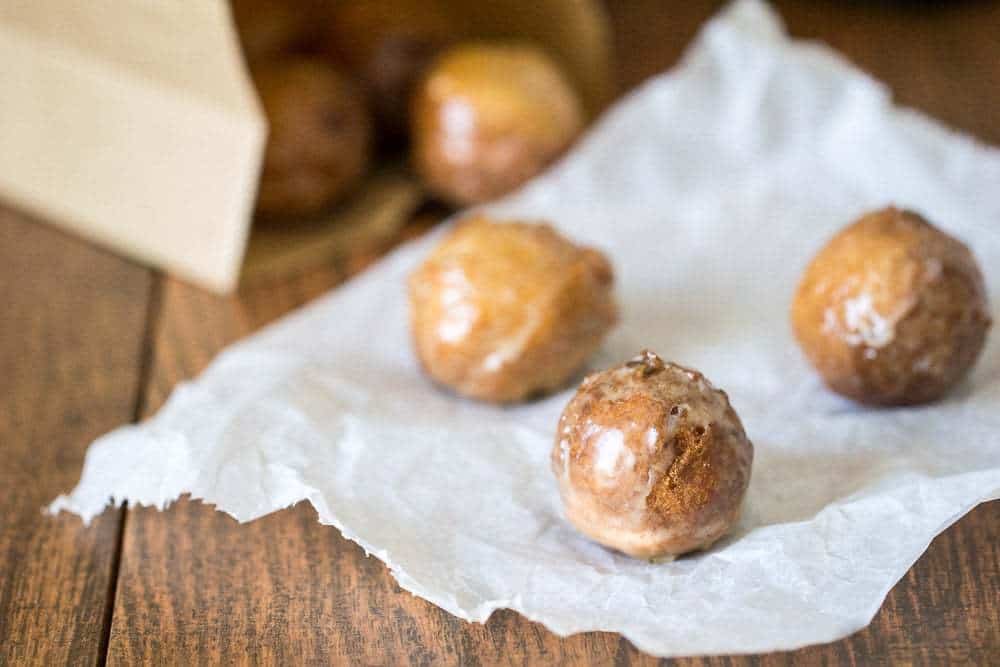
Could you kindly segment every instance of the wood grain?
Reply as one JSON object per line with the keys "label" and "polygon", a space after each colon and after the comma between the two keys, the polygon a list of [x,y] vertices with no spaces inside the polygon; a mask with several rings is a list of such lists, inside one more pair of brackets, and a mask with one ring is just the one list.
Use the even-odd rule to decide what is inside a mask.
{"label": "wood grain", "polygon": [[78,518],[63,515],[53,519],[42,514],[43,507],[77,481],[87,443],[101,433],[133,418],[138,392],[143,335],[151,273],[7,209],[0,209],[0,370],[3,386],[0,396],[0,489],[0,664],[93,664],[102,658],[110,610],[108,603],[116,565],[120,512],[108,512],[87,529]]}

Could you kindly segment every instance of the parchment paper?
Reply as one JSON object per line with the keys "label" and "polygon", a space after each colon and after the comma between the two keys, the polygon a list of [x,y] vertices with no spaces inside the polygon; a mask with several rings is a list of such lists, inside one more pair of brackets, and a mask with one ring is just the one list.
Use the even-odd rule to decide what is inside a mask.
{"label": "parchment paper", "polygon": [[563,520],[548,457],[557,418],[570,393],[505,410],[455,398],[434,388],[419,370],[409,345],[404,279],[435,241],[431,237],[404,247],[349,284],[222,353],[198,380],[180,386],[153,420],[108,434],[90,447],[79,487],[52,505],[91,519],[113,499],[163,507],[186,492],[245,522],[308,498],[319,517],[386,563],[402,587],[465,619],[484,622],[496,608],[509,607],[561,634],[592,630],[620,631],[641,649],[659,655],[759,652],[834,640],[868,624],[887,592],[942,530],[978,503],[1000,494],[1000,335],[994,334],[971,378],[941,404],[885,411],[859,408],[826,391],[795,348],[786,320],[791,295],[803,266],[834,231],[868,209],[893,203],[914,208],[970,244],[983,266],[994,302],[1000,299],[1000,154],[910,111],[892,107],[889,92],[820,45],[788,41],[771,10],[756,0],[742,0],[708,24],[680,66],[643,87],[617,106],[561,164],[518,194],[490,208],[499,215],[550,219],[570,236],[606,249],[616,266],[623,319],[591,366],[610,366],[649,346],[667,358],[699,368],[728,393],[757,449],[743,520],[733,536],[706,553],[655,566],[613,553],[583,539]]}

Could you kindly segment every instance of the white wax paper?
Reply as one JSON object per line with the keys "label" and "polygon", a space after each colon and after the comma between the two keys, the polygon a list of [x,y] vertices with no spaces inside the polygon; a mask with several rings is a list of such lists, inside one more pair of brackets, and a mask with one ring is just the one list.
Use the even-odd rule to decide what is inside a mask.
{"label": "white wax paper", "polygon": [[1000,489],[1000,336],[995,332],[970,379],[942,403],[923,407],[875,410],[854,406],[825,390],[790,338],[789,302],[803,266],[834,231],[869,209],[893,203],[915,209],[970,244],[981,261],[994,302],[1000,302],[1000,154],[912,112],[891,106],[889,91],[820,45],[790,41],[766,4],[742,0],[708,24],[677,69],[651,81],[615,107],[555,169],[491,210],[504,216],[549,219],[570,236],[605,249],[615,265],[623,320],[591,364],[595,369],[620,362],[646,346],[675,361],[698,368],[728,393],[757,449],[752,479],[739,529],[710,551],[661,565],[634,560],[588,542],[564,521],[548,457],[558,416],[570,392],[526,405],[499,409],[440,392],[423,376],[410,349],[404,280],[436,239],[408,244],[348,284],[222,353],[197,381],[181,385],[153,420],[113,432],[90,446],[79,487],[52,505],[92,519],[113,499],[163,507],[186,492],[245,522],[308,498],[319,517],[386,563],[402,587],[467,620],[484,622],[495,609],[509,607],[563,635],[588,630],[619,631],[646,652],[663,655],[764,652],[837,639],[868,624],[889,590],[941,530]]}

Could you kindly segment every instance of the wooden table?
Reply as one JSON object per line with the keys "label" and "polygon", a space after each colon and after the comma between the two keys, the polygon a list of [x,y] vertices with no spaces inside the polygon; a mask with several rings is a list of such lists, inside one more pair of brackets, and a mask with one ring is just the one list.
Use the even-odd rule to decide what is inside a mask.
{"label": "wooden table", "polygon": [[[496,613],[486,625],[470,625],[399,589],[382,564],[316,521],[312,509],[303,504],[244,526],[204,505],[181,501],[167,511],[125,509],[107,512],[86,528],[74,517],[43,518],[40,508],[76,482],[87,442],[111,428],[149,416],[160,406],[176,382],[196,375],[222,347],[342,282],[370,259],[360,258],[227,298],[216,297],[62,234],[11,209],[0,209],[0,377],[3,381],[0,412],[0,664],[63,664],[346,663],[351,664],[652,663],[617,634],[589,633],[561,639],[510,611]],[[777,3],[794,35],[823,39],[891,86],[899,101],[921,109],[986,141],[1000,145],[1000,3],[955,0],[941,3],[784,0]],[[685,660],[681,664],[805,663],[1000,664],[1000,502],[981,505],[938,538],[888,597],[871,626],[845,640],[795,652],[756,657]],[[674,63],[700,23],[720,6],[717,2],[637,0],[610,6],[620,50],[620,74],[626,88]]]}

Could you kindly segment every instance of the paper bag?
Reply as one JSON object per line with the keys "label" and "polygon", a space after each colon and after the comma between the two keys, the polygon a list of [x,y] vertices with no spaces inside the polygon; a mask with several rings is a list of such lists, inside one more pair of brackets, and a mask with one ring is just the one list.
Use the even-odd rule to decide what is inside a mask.
{"label": "paper bag", "polygon": [[267,127],[247,75],[226,4],[222,0],[194,2],[19,0],[0,4],[0,196],[44,218],[127,255],[222,292],[234,287],[243,255]]}

